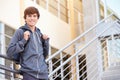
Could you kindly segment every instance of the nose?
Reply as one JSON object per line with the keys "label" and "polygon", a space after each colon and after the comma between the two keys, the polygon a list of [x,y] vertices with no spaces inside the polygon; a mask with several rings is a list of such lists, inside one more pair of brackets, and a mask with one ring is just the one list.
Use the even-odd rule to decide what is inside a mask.
{"label": "nose", "polygon": [[31,19],[34,19],[34,16],[31,16]]}

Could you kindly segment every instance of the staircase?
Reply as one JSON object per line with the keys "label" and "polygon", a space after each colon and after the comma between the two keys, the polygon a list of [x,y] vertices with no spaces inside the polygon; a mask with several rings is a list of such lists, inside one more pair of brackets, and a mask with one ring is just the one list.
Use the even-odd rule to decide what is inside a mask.
{"label": "staircase", "polygon": [[[110,50],[111,48],[111,52],[109,52],[113,54],[109,55],[110,56],[109,59],[110,57],[109,61],[108,66],[104,72],[103,72],[102,76],[102,80],[120,80],[120,56],[119,52],[120,54],[119,47],[120,49],[120,44],[119,39],[120,39],[117,35],[116,38],[118,39],[113,38],[112,40],[112,44]],[[116,27],[115,25],[116,29],[116,30],[120,31],[119,28],[120,30],[120,24],[119,21],[116,25],[115,23]]]}
{"label": "staircase", "polygon": [[114,66],[116,67],[111,67],[109,68],[103,73],[102,80],[120,80],[120,66]]}
{"label": "staircase", "polygon": [[[114,36],[119,35],[120,30],[119,26],[120,28],[118,21],[119,23],[119,20],[113,13],[106,18],[101,21],[97,24],[89,29],[72,41],[67,45],[52,55],[46,60],[49,64],[49,74],[50,80],[101,80],[102,76],[103,76],[102,74],[106,71],[109,66],[111,59],[108,57],[112,57],[108,55],[110,50],[106,50],[109,48],[108,45],[110,46],[109,44],[109,40],[115,40]],[[116,50],[112,50],[115,52],[116,52]],[[108,60],[110,59],[110,61]],[[58,63],[60,64],[57,64]]]}
{"label": "staircase", "polygon": [[[119,62],[119,58],[120,57],[116,58],[116,54],[119,54],[120,50],[116,50],[120,48],[119,42],[120,44],[119,37],[120,27],[119,20],[114,14],[110,14],[108,17],[102,20],[98,23],[92,27],[91,27],[86,31],[82,34],[70,42],[65,46],[51,55],[49,55],[48,59],[45,61],[48,63],[49,73],[49,79],[52,80],[102,80],[119,80],[119,69],[120,69],[118,65],[112,66],[111,65],[116,61],[117,64]],[[0,69],[11,72],[16,73],[17,73],[17,71],[7,67],[5,65],[1,65],[3,66],[0,66]],[[3,56],[0,56],[1,57],[7,59],[9,59]],[[114,56],[113,52],[116,53]],[[114,44],[110,44],[113,43],[114,41]]]}

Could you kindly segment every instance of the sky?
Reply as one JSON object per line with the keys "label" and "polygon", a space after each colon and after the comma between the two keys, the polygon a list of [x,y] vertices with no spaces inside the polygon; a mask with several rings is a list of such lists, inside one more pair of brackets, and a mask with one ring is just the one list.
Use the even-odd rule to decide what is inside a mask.
{"label": "sky", "polygon": [[106,0],[106,4],[116,13],[117,13],[117,14],[119,17],[120,19],[120,0]]}

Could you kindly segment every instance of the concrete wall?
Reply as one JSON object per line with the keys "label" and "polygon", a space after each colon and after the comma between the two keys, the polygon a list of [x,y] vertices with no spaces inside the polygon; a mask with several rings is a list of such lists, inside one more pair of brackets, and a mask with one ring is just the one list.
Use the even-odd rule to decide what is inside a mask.
{"label": "concrete wall", "polygon": [[20,4],[19,0],[0,0],[0,21],[1,21],[9,25],[14,28],[18,26],[20,26],[20,6],[19,2]]}
{"label": "concrete wall", "polygon": [[[83,4],[82,2],[83,8],[83,14],[84,18],[83,16],[84,22],[84,29],[85,31],[89,29],[91,27],[96,24],[97,20],[96,19],[96,1],[94,0],[82,0]],[[98,68],[98,63],[93,64],[97,59],[98,55],[97,57],[97,46],[96,48],[97,43],[95,42],[91,44],[90,44],[88,48],[87,49],[86,55],[87,65],[87,75],[90,75],[86,77],[88,77],[88,80],[91,80],[92,77],[95,76],[95,79],[92,80],[97,80],[98,76],[97,78],[98,74],[98,70],[97,72]],[[96,35],[95,31],[96,30],[92,31],[87,35],[85,37],[85,41],[86,43],[93,39]],[[92,58],[93,61],[91,61]],[[91,56],[89,55],[92,54]]]}

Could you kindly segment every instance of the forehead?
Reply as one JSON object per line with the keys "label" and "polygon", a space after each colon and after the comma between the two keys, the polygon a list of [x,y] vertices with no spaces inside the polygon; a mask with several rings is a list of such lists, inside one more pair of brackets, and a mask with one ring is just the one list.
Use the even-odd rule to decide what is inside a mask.
{"label": "forehead", "polygon": [[37,13],[32,13],[30,14],[26,14],[29,15],[37,15]]}

